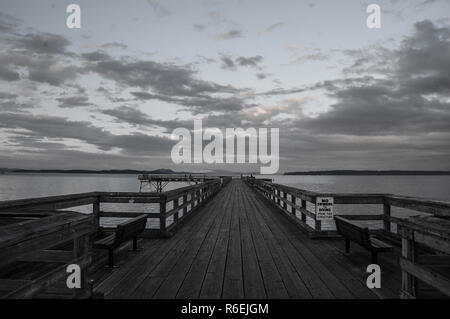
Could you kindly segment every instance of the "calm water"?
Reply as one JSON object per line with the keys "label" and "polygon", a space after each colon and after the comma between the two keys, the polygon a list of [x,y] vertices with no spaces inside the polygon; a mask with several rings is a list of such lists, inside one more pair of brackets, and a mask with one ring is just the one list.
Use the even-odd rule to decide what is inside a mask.
{"label": "calm water", "polygon": [[[378,193],[389,193],[450,201],[450,176],[283,176],[272,176],[277,183],[314,191],[323,192]],[[113,175],[79,174],[50,174],[46,175],[36,174],[19,174],[11,175],[0,175],[0,200],[6,200],[35,197],[59,195],[97,191],[119,192],[120,191],[131,192],[139,190],[139,184],[136,175]],[[183,183],[174,183],[167,185],[166,190],[188,185]]]}
{"label": "calm water", "polygon": [[[366,193],[389,193],[448,201],[450,202],[450,176],[284,176],[273,176],[276,183],[319,192]],[[0,175],[0,200],[7,200],[78,193],[96,191],[121,192],[119,191],[131,192],[140,190],[137,175],[57,174],[50,174],[46,175],[36,174]],[[379,213],[381,209],[380,205],[335,205],[335,213],[355,213],[359,214],[372,213]],[[155,212],[158,208],[156,204],[151,204],[135,206],[127,204],[102,204],[101,209],[105,211],[144,211]],[[393,215],[402,216],[416,213],[398,209],[393,209]],[[184,183],[172,183],[167,186],[167,190],[188,185]],[[84,212],[91,212],[91,206],[84,206],[73,210]],[[314,207],[308,204],[308,209],[313,211]]]}

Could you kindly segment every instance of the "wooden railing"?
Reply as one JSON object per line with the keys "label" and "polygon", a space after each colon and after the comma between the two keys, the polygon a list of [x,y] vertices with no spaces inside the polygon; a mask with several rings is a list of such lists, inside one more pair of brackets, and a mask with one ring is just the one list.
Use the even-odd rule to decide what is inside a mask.
{"label": "wooden railing", "polygon": [[[225,178],[221,180],[216,180],[160,193],[108,192],[95,192],[57,196],[7,201],[0,202],[0,212],[13,212],[17,215],[20,211],[24,211],[38,215],[46,211],[51,211],[88,205],[92,205],[92,213],[94,217],[96,227],[99,228],[101,218],[117,218],[122,219],[132,218],[143,214],[147,215],[148,219],[159,219],[159,228],[150,228],[148,222],[147,227],[142,236],[149,237],[169,236],[173,234],[185,219],[201,205],[207,201],[232,179],[230,178]],[[153,212],[136,212],[102,211],[101,203],[144,204],[158,204],[160,209]]]}
{"label": "wooden railing", "polygon": [[[382,205],[382,213],[348,214],[339,214],[350,220],[367,222],[374,221],[382,221],[383,227],[377,231],[391,237],[399,239],[401,237],[397,233],[397,227],[392,226],[404,221],[403,218],[395,217],[391,215],[393,207],[403,208],[417,212],[431,214],[437,217],[450,217],[450,203],[446,202],[403,196],[398,196],[390,194],[364,194],[322,193],[305,190],[260,180],[253,178],[245,178],[244,180],[287,214],[294,221],[306,230],[307,230],[311,237],[320,237],[337,236],[333,219],[327,222],[327,229],[322,228],[322,221],[317,218],[316,212],[306,208],[308,202],[315,207],[319,198],[333,198],[333,204],[352,205],[358,204],[363,205]],[[336,207],[334,207],[334,212],[336,215]]]}
{"label": "wooden railing", "polygon": [[401,297],[405,299],[421,298],[425,292],[429,293],[428,288],[426,291],[420,289],[419,280],[438,291],[447,297],[450,297],[450,278],[448,270],[450,266],[450,220],[431,216],[416,216],[403,221],[399,223],[399,233],[402,239],[402,253],[399,264],[402,271],[402,282]]}

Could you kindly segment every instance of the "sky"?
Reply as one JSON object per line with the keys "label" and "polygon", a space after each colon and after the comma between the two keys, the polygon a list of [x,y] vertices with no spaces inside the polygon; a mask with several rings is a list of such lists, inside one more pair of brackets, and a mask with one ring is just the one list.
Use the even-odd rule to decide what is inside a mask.
{"label": "sky", "polygon": [[[48,1],[0,0],[0,167],[39,169],[148,169],[166,168],[195,171],[226,170],[241,172],[256,170],[260,164],[175,164],[169,155],[176,142],[171,134],[177,127],[192,129],[194,119],[202,119],[203,127],[232,128],[280,128],[280,172],[340,169],[367,169],[450,170],[450,0],[307,1],[195,0],[148,0]],[[73,2],[81,7],[81,29],[71,29],[66,26],[66,8]],[[381,7],[381,29],[371,29],[366,26],[367,6],[373,2]]]}

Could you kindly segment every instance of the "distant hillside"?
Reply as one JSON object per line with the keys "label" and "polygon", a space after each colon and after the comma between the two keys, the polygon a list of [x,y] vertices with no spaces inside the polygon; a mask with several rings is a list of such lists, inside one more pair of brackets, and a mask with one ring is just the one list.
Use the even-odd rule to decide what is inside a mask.
{"label": "distant hillside", "polygon": [[361,175],[370,176],[374,175],[375,176],[380,175],[378,176],[396,175],[400,176],[401,175],[421,176],[430,175],[450,175],[450,171],[422,171],[400,170],[328,170],[326,171],[315,171],[293,172],[288,172],[283,175],[345,175],[349,176],[356,175],[354,176]]}
{"label": "distant hillside", "polygon": [[10,169],[0,168],[0,173],[38,173],[47,174],[54,173],[77,174],[136,174],[134,175],[141,174],[189,174],[189,172],[176,172],[170,169],[160,169],[148,171],[146,170],[80,170],[82,169],[76,170],[67,170],[53,169],[43,170],[21,169]]}

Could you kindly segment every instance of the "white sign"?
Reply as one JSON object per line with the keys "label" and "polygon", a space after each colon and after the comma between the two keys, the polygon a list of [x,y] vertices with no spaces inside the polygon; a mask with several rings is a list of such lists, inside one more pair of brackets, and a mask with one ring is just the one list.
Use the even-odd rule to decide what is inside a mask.
{"label": "white sign", "polygon": [[333,218],[333,207],[334,201],[333,197],[318,197],[316,200],[316,220],[332,220]]}

